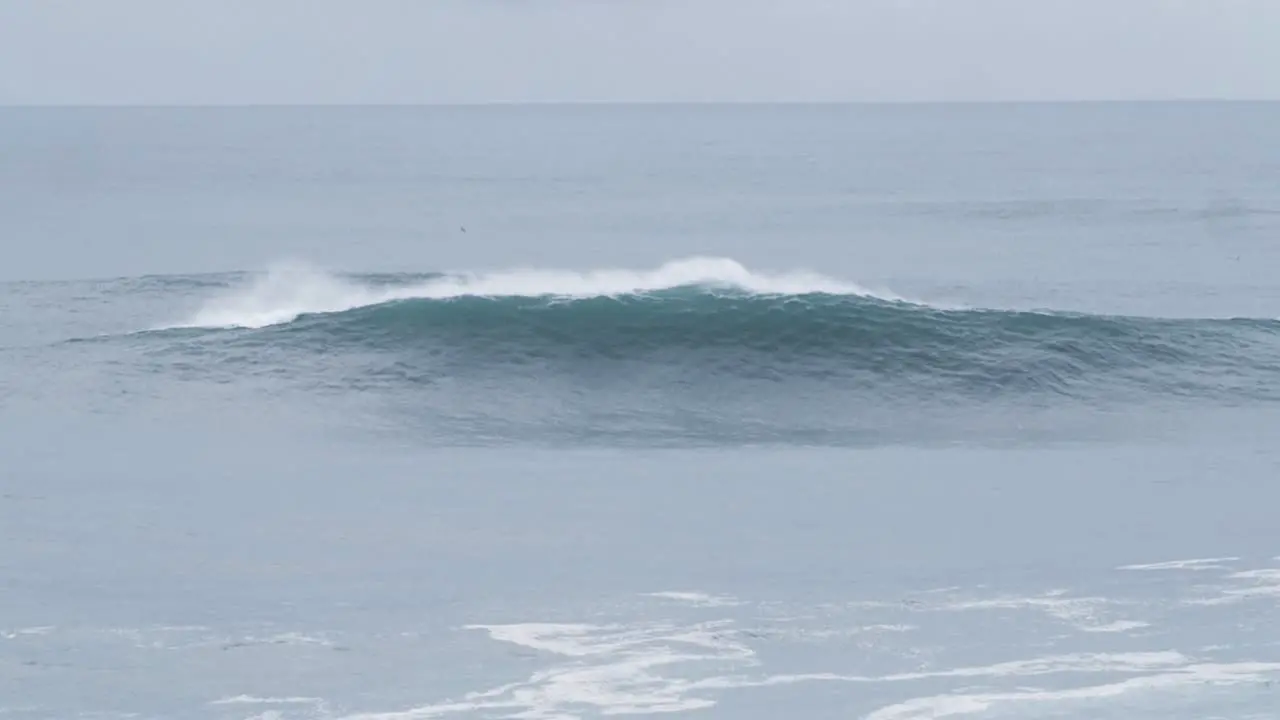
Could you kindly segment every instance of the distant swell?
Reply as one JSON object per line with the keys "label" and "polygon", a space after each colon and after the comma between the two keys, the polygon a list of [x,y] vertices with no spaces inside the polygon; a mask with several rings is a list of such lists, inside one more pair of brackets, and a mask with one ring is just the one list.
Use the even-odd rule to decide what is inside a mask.
{"label": "distant swell", "polygon": [[246,372],[277,372],[286,355],[296,376],[346,374],[324,379],[331,386],[395,389],[471,381],[474,392],[548,396],[582,404],[587,389],[619,406],[666,396],[675,405],[713,396],[724,407],[780,392],[786,397],[868,405],[910,401],[947,405],[994,397],[1072,397],[1102,404],[1151,395],[1215,397],[1235,402],[1280,399],[1280,327],[1274,321],[1166,319],[931,307],[808,273],[754,274],[731,260],[695,259],[671,263],[649,272],[612,270],[587,273],[528,271],[466,276],[381,276],[348,281],[310,271],[279,271],[209,302],[185,327],[206,328],[202,348],[219,356],[219,367]]}

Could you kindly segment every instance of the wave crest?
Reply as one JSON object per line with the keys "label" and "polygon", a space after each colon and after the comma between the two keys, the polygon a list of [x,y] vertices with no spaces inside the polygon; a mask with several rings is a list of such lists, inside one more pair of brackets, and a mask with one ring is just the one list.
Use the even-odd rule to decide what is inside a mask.
{"label": "wave crest", "polygon": [[877,292],[808,271],[769,273],[752,271],[733,259],[714,257],[692,257],[668,262],[652,270],[606,269],[583,271],[529,268],[485,273],[452,273],[416,277],[414,282],[394,281],[378,284],[343,278],[297,263],[276,265],[249,285],[210,300],[189,320],[169,327],[220,328],[260,328],[294,321],[303,315],[340,312],[402,300],[439,300],[466,297],[535,297],[588,298],[650,293],[681,288],[723,289],[763,295],[796,295],[811,294],[852,295],[890,300],[904,300],[889,292]]}

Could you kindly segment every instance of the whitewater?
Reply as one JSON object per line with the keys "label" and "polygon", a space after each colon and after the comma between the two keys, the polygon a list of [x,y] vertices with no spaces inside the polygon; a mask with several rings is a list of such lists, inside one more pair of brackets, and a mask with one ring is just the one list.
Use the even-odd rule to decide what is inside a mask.
{"label": "whitewater", "polygon": [[646,293],[683,287],[726,288],[761,294],[806,294],[810,293],[870,295],[884,299],[903,300],[885,292],[876,293],[811,272],[755,273],[729,258],[695,257],[668,262],[653,270],[604,269],[581,272],[546,269],[519,269],[486,273],[443,273],[424,281],[388,287],[375,287],[341,279],[308,263],[295,261],[276,264],[246,287],[236,289],[208,303],[187,322],[172,327],[240,327],[257,328],[291,321],[306,313],[332,313],[400,300],[527,296],[532,297],[582,298]]}

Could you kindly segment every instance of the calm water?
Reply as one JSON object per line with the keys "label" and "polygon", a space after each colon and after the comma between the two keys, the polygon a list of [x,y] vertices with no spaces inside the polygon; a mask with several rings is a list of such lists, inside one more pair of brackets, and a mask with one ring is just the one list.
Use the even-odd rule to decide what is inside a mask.
{"label": "calm water", "polygon": [[1280,449],[1280,104],[1019,106],[0,110],[0,718],[480,718],[569,719],[620,715],[735,718],[1274,718],[1280,705]]}

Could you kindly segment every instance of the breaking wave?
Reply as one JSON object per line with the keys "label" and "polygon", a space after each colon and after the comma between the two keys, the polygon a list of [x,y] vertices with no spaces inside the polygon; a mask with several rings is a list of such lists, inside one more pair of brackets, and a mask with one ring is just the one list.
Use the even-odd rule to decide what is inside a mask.
{"label": "breaking wave", "polygon": [[[937,306],[807,272],[760,274],[727,259],[694,258],[647,271],[605,270],[586,272],[532,270],[469,274],[332,275],[296,266],[222,284],[183,322],[132,336],[121,346],[140,349],[139,372],[214,387],[257,387],[272,393],[300,391],[313,397],[357,398],[440,440],[464,442],[557,437],[574,442],[712,442],[767,441],[837,443],[867,437],[991,436],[996,426],[1023,433],[1035,412],[1069,409],[1072,416],[1161,403],[1234,406],[1280,401],[1280,322],[1268,318],[1181,319]],[[190,297],[189,279],[157,279],[182,294]]]}
{"label": "breaking wave", "polygon": [[503,372],[594,380],[716,384],[733,378],[780,383],[803,381],[886,396],[947,394],[955,397],[1039,393],[1093,397],[1141,393],[1269,397],[1280,395],[1280,323],[1258,319],[1167,319],[1063,313],[936,307],[810,273],[760,274],[728,259],[697,258],[672,262],[650,271],[606,270],[587,272],[532,270],[462,275],[387,275],[341,278],[301,268],[282,268],[208,301],[187,323],[178,324],[247,362],[263,349],[378,359],[362,378],[367,381],[395,369],[400,380],[420,382]]}
{"label": "breaking wave", "polygon": [[530,297],[573,299],[643,294],[685,287],[700,287],[708,290],[727,289],[758,294],[795,295],[813,293],[872,296],[887,299],[901,299],[889,293],[877,293],[810,272],[771,274],[752,272],[732,259],[699,257],[670,262],[650,271],[611,269],[584,271],[529,269],[498,272],[419,275],[374,275],[361,278],[364,282],[341,279],[302,265],[279,265],[245,288],[239,288],[206,304],[193,318],[177,326],[258,328],[288,322],[309,313],[332,313],[401,300],[445,300],[469,297],[501,298]]}

